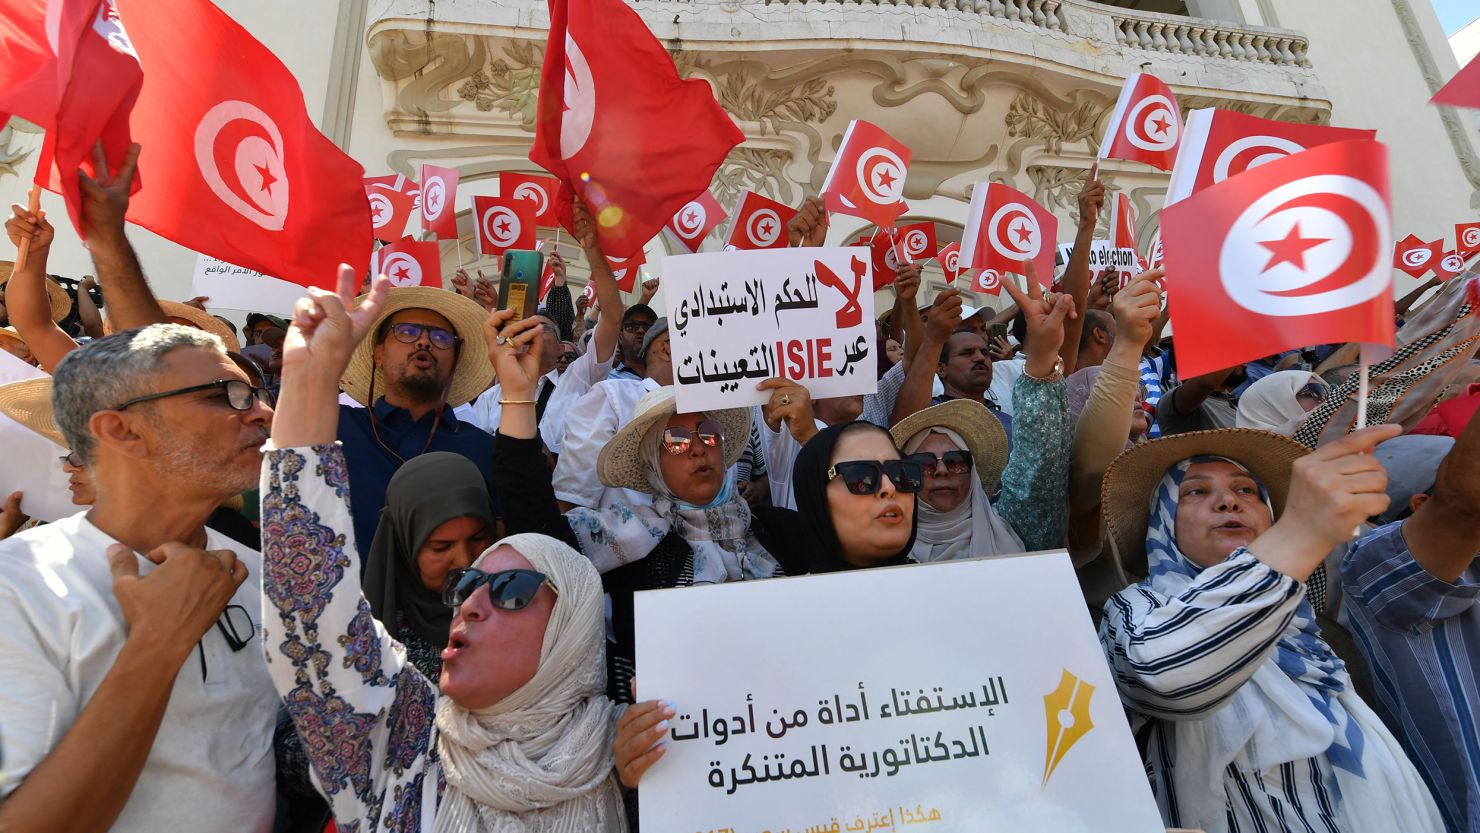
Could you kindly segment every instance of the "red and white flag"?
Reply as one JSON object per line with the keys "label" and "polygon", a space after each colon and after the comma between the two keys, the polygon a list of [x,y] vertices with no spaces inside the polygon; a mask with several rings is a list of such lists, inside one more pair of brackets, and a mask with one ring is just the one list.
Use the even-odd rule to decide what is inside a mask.
{"label": "red and white flag", "polygon": [[705,191],[730,150],[745,138],[714,98],[711,86],[702,79],[681,80],[666,47],[653,36],[635,10],[622,0],[551,0],[549,34],[541,76],[536,134],[529,158],[562,181],[555,208],[562,225],[571,227],[571,199],[578,196],[598,220],[596,227],[603,252],[610,257],[627,258],[639,252],[679,209]]}
{"label": "red and white flag", "polygon": [[473,200],[474,215],[477,219],[476,230],[480,254],[498,257],[508,250],[536,250],[536,207],[533,201],[522,198],[475,196]]}
{"label": "red and white flag", "polygon": [[370,209],[373,233],[376,239],[388,242],[401,239],[406,233],[407,226],[415,212],[419,190],[417,183],[399,174],[363,178]]}
{"label": "red and white flag", "polygon": [[[306,110],[299,83],[276,56],[208,0],[116,0],[145,78],[129,124],[143,150],[138,163],[146,185],[130,200],[128,219],[192,250],[295,283],[333,289],[340,262],[364,272],[372,249],[371,225],[361,166],[318,131]],[[209,56],[209,71],[203,71],[202,56]]]}
{"label": "red and white flag", "polygon": [[1456,251],[1466,258],[1480,251],[1480,222],[1457,224],[1455,227]]}
{"label": "red and white flag", "polygon": [[1165,204],[1170,205],[1198,191],[1257,166],[1315,147],[1333,142],[1375,138],[1375,131],[1276,121],[1224,110],[1199,109],[1189,112],[1183,138],[1169,186]]}
{"label": "red and white flag", "polygon": [[943,271],[948,285],[954,282],[962,271],[959,265],[960,253],[960,247],[958,243],[952,242],[940,250],[936,257]]}
{"label": "red and white flag", "polygon": [[72,71],[73,56],[81,35],[95,18],[100,0],[4,0],[0,4],[0,54],[6,58],[0,65],[0,116],[18,115],[48,130],[56,124],[56,112]]}
{"label": "red and white flag", "polygon": [[1433,263],[1433,273],[1442,281],[1447,281],[1454,278],[1464,271],[1466,258],[1455,252],[1447,252]]}
{"label": "red and white flag", "polygon": [[974,185],[970,210],[961,245],[961,261],[966,269],[994,271],[1000,274],[1009,272],[1025,274],[1028,262],[1034,264],[1038,282],[1048,289],[1053,279],[1057,232],[1057,220],[1050,212],[1023,193],[1001,183],[983,182]]}
{"label": "red and white flag", "polygon": [[544,264],[539,287],[538,302],[543,303],[547,294],[554,285],[555,275],[554,263],[546,257]]}
{"label": "red and white flag", "polygon": [[893,269],[898,269],[901,264],[909,264],[935,257],[938,251],[935,226],[934,222],[923,222],[900,227],[894,230],[890,236],[891,244],[886,254],[886,265]]}
{"label": "red and white flag", "polygon": [[645,251],[639,250],[636,254],[628,258],[608,261],[616,285],[619,290],[625,292],[635,291],[638,278],[641,272],[641,268],[645,263]]}
{"label": "red and white flag", "polygon": [[1182,119],[1175,95],[1165,83],[1149,73],[1135,73],[1126,80],[1100,146],[1100,158],[1141,162],[1163,170],[1172,170],[1183,129]]}
{"label": "red and white flag", "polygon": [[664,228],[674,239],[691,253],[697,253],[708,233],[726,219],[727,215],[714,197],[707,190],[682,206]]}
{"label": "red and white flag", "polygon": [[455,203],[456,191],[460,176],[458,170],[423,164],[421,168],[421,183],[420,204],[423,229],[432,232],[437,239],[458,239],[458,235]]}
{"label": "red and white flag", "polygon": [[851,121],[844,134],[841,145],[824,182],[821,192],[829,211],[863,218],[882,228],[891,228],[907,207],[903,199],[904,186],[911,155],[910,149],[873,124],[856,119]]}
{"label": "red and white flag", "polygon": [[1164,251],[1161,228],[1159,224],[1154,233],[1148,250],[1147,265],[1147,270],[1163,268],[1164,264]]}
{"label": "red and white flag", "polygon": [[726,249],[749,250],[784,248],[788,245],[786,226],[797,213],[795,209],[746,189],[737,204],[729,230]]}
{"label": "red and white flag", "polygon": [[870,267],[873,291],[878,291],[894,282],[897,278],[897,261],[892,258],[892,241],[888,235],[881,230],[869,236],[860,236],[856,244],[869,247],[870,253]]}
{"label": "red and white flag", "polygon": [[1123,190],[1115,193],[1111,206],[1111,247],[1119,252],[1115,264],[1127,264],[1119,267],[1119,285],[1122,289],[1129,284],[1139,269],[1145,268],[1145,261],[1140,256],[1136,238],[1137,222],[1137,213],[1133,202],[1128,194]]}
{"label": "red and white flag", "polygon": [[499,175],[499,192],[502,197],[531,201],[535,207],[535,227],[557,228],[560,224],[555,211],[555,203],[560,181],[551,176],[535,175],[506,171],[501,171]]}
{"label": "red and white flag", "polygon": [[387,276],[394,287],[426,286],[439,288],[443,286],[441,265],[440,244],[436,241],[418,241],[408,238],[383,246],[374,252],[371,261],[372,274]]}
{"label": "red and white flag", "polygon": [[1410,234],[1395,244],[1392,266],[1416,278],[1421,278],[1430,271],[1443,256],[1443,243],[1442,239],[1426,243],[1414,235]]}
{"label": "red and white flag", "polygon": [[1473,58],[1431,99],[1431,103],[1465,108],[1480,109],[1480,56]]}
{"label": "red and white flag", "polygon": [[993,268],[986,268],[978,271],[972,282],[972,289],[977,292],[997,296],[1002,292],[1002,283],[1004,279],[1011,280],[1011,277],[1006,277],[1000,270]]}
{"label": "red and white flag", "polygon": [[1324,145],[1260,166],[1200,192],[1161,213],[1166,245],[1168,299],[1175,331],[1196,336],[1177,346],[1176,365],[1180,378],[1198,376],[1276,352],[1315,344],[1351,341],[1392,346],[1394,342],[1394,302],[1388,253],[1392,245],[1387,149],[1378,142],[1363,140]]}

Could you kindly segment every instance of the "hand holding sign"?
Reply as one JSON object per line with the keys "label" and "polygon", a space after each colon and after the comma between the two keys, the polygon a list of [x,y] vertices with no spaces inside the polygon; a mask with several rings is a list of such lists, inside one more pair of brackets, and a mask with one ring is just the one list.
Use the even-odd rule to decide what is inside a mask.
{"label": "hand holding sign", "polygon": [[677,714],[672,705],[660,700],[647,700],[628,707],[618,721],[614,746],[617,772],[622,785],[630,790],[638,788],[641,777],[666,751],[665,737],[669,729],[668,722]]}
{"label": "hand holding sign", "polygon": [[30,518],[21,511],[23,495],[22,491],[15,491],[10,494],[6,500],[3,509],[0,509],[0,540],[7,538],[20,529]]}
{"label": "hand holding sign", "polygon": [[771,392],[771,399],[762,406],[763,418],[772,432],[779,431],[783,421],[794,440],[799,444],[807,442],[816,433],[815,418],[810,395],[806,388],[790,380],[779,378],[771,378],[760,383],[756,389]]}

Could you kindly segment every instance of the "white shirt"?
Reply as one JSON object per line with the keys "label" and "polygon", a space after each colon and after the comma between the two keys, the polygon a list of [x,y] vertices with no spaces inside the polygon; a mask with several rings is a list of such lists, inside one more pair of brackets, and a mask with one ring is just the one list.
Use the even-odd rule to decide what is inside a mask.
{"label": "white shirt", "polygon": [[[454,408],[454,415],[460,420],[470,423],[492,435],[497,435],[503,406],[499,403],[503,399],[501,382],[483,393],[474,401]],[[548,386],[555,385],[557,393],[559,389],[559,374],[554,369],[538,379],[535,397],[536,402]],[[553,392],[550,396],[552,402],[557,395]],[[547,401],[546,410],[550,406]]]}
{"label": "white shirt", "polygon": [[[199,830],[271,831],[275,808],[275,767],[272,744],[278,700],[265,663],[261,622],[261,555],[212,530],[207,530],[208,549],[231,549],[250,572],[231,600],[233,621],[250,620],[254,630],[246,647],[234,653],[217,627],[209,630],[181,667],[150,754],[128,800],[111,829],[115,833]],[[106,549],[115,541],[78,514],[0,541],[0,730],[3,734],[4,767],[0,777],[0,796],[9,796],[61,741],[113,666],[127,636],[127,624],[116,599]],[[156,565],[139,556],[139,573],[146,576]]]}
{"label": "white shirt", "polygon": [[992,381],[988,389],[988,397],[1009,416],[1013,416],[1013,402],[1012,391],[1017,378],[1023,374],[1026,360],[1025,356],[1016,356],[1009,360],[992,362]]}
{"label": "white shirt", "polygon": [[[765,422],[760,406],[755,406],[754,419],[761,438],[762,452],[765,458],[772,503],[775,507],[796,510],[792,478],[794,462],[802,446],[792,436],[786,423],[782,421],[779,431],[772,431]],[[827,424],[820,420],[813,420],[818,430],[828,428]]]}
{"label": "white shirt", "polygon": [[[631,506],[652,504],[653,497],[649,494],[623,489],[611,489],[600,483],[596,465],[602,448],[633,416],[637,402],[647,393],[661,387],[656,381],[646,378],[641,380],[610,379],[596,383],[590,391],[569,406],[565,413],[565,426],[562,448],[553,476],[553,487],[557,499],[577,506],[604,508],[616,502]],[[549,406],[545,417],[551,416]]]}
{"label": "white shirt", "polygon": [[566,371],[559,379],[559,384],[547,404],[539,425],[539,434],[546,447],[553,453],[561,454],[569,411],[575,402],[587,394],[598,383],[606,379],[611,371],[617,351],[614,346],[609,357],[603,362],[596,361],[594,346],[568,366]]}

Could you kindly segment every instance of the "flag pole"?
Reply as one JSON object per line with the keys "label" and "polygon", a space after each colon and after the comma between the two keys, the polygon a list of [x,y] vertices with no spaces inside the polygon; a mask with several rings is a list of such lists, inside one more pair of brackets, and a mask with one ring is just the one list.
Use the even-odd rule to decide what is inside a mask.
{"label": "flag pole", "polygon": [[[13,271],[18,273],[24,269],[27,260],[32,237],[27,236],[20,240],[15,261],[13,267]],[[40,208],[40,191],[39,186],[33,184],[28,191],[28,211],[33,215],[37,215]]]}
{"label": "flag pole", "polygon": [[1368,360],[1364,350],[1359,358],[1359,372],[1358,405],[1356,420],[1356,429],[1360,430],[1367,427],[1367,417],[1369,393],[1369,369]]}

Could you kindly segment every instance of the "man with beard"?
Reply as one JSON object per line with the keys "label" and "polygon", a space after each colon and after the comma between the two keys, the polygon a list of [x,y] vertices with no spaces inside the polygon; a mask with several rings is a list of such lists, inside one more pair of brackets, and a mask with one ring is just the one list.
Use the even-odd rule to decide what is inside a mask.
{"label": "man with beard", "polygon": [[1002,423],[1011,438],[1011,418],[986,395],[992,381],[992,361],[986,339],[972,329],[958,329],[947,341],[941,351],[937,372],[945,392],[934,398],[932,404],[939,404],[954,399],[968,399],[984,403]]}
{"label": "man with beard", "polygon": [[481,328],[488,314],[477,302],[456,293],[433,287],[392,288],[369,336],[357,346],[342,380],[343,391],[365,408],[341,404],[338,436],[343,446],[355,500],[352,509],[357,544],[363,554],[368,554],[391,478],[403,463],[426,452],[445,451],[464,455],[478,467],[493,494],[490,469],[493,437],[473,424],[459,419],[453,411],[490,387],[493,375]]}
{"label": "man with beard", "polygon": [[0,830],[17,831],[68,829],[143,831],[195,829],[207,818],[214,829],[266,832],[273,826],[275,769],[272,745],[277,701],[260,645],[260,554],[205,526],[217,506],[256,485],[272,413],[269,396],[225,353],[218,337],[191,327],[163,324],[120,332],[72,350],[56,367],[52,399],[57,424],[72,449],[90,470],[96,495],[91,509],[0,541],[0,714],[4,714],[4,770],[0,777]]}

